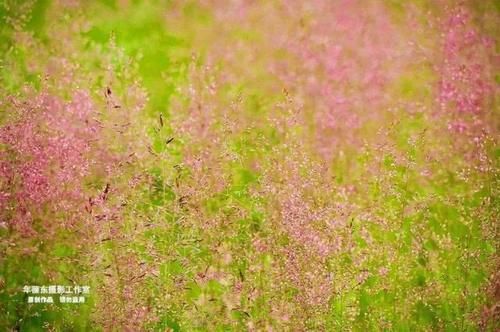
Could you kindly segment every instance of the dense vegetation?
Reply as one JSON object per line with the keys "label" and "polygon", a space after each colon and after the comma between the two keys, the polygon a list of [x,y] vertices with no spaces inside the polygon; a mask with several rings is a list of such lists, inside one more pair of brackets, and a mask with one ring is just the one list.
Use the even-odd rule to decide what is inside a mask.
{"label": "dense vegetation", "polygon": [[[5,0],[0,5],[0,330],[13,331],[350,331],[495,331],[500,329],[500,282],[498,255],[499,182],[498,27],[500,6],[498,1],[364,0],[151,1]],[[27,304],[26,285],[89,285],[91,291],[84,304]]]}

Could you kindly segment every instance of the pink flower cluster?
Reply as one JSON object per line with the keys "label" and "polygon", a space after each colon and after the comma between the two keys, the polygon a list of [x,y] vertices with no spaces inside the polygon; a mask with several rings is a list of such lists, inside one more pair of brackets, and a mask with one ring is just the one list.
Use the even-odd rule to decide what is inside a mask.
{"label": "pink flower cluster", "polygon": [[46,93],[41,93],[31,100],[20,102],[12,99],[13,114],[18,116],[16,121],[0,129],[0,141],[2,145],[0,167],[2,181],[0,185],[0,210],[7,214],[1,216],[11,220],[11,226],[27,233],[32,232],[31,222],[34,215],[46,212],[47,208],[57,212],[75,212],[75,204],[83,203],[82,180],[89,172],[92,162],[88,155],[99,128],[92,118],[94,109],[88,94],[80,91],[75,94],[69,103]]}
{"label": "pink flower cluster", "polygon": [[471,22],[472,18],[470,13],[463,8],[459,8],[451,12],[444,26],[442,64],[440,68],[439,94],[438,95],[441,109],[445,112],[450,113],[453,119],[448,127],[456,132],[461,133],[472,127],[484,127],[481,123],[477,123],[477,118],[472,122],[466,120],[473,116],[485,112],[494,90],[489,66],[488,49],[493,48],[493,41],[473,28]]}
{"label": "pink flower cluster", "polygon": [[287,6],[288,21],[297,22],[292,31],[279,41],[296,59],[274,65],[276,72],[292,91],[306,101],[306,108],[315,110],[313,122],[315,133],[316,147],[319,153],[326,158],[331,158],[341,143],[357,144],[356,130],[369,120],[379,117],[382,109],[389,101],[389,95],[386,90],[393,79],[397,78],[401,71],[402,66],[408,63],[413,48],[406,43],[398,27],[392,22],[386,8],[379,3],[359,1],[320,1],[310,4],[294,2]]}

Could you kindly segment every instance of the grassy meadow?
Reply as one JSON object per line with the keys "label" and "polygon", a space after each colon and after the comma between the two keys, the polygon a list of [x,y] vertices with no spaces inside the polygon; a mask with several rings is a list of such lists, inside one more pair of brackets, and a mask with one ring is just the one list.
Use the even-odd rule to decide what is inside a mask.
{"label": "grassy meadow", "polygon": [[[179,0],[3,0],[0,5],[0,331],[494,331],[500,330],[499,191],[500,160],[499,133],[500,4],[497,0],[465,1],[443,0]],[[85,285],[84,303],[63,303],[58,286],[72,287],[72,294]],[[51,295],[54,303],[31,303],[33,295]]]}

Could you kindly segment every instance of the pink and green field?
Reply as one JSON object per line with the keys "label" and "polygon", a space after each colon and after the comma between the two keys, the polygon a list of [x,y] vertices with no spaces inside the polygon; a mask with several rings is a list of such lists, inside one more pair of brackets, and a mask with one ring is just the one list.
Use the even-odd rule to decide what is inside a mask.
{"label": "pink and green field", "polygon": [[500,2],[496,0],[162,0],[4,0],[0,2],[0,331],[500,331],[500,267],[499,250],[500,110]]}

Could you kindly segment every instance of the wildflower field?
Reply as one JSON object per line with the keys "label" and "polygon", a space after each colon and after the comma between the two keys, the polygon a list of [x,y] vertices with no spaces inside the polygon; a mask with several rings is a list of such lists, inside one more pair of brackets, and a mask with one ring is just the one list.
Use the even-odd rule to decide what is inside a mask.
{"label": "wildflower field", "polygon": [[494,0],[99,0],[1,0],[0,5],[0,331],[500,331],[499,188],[500,163],[499,130],[500,1]]}

